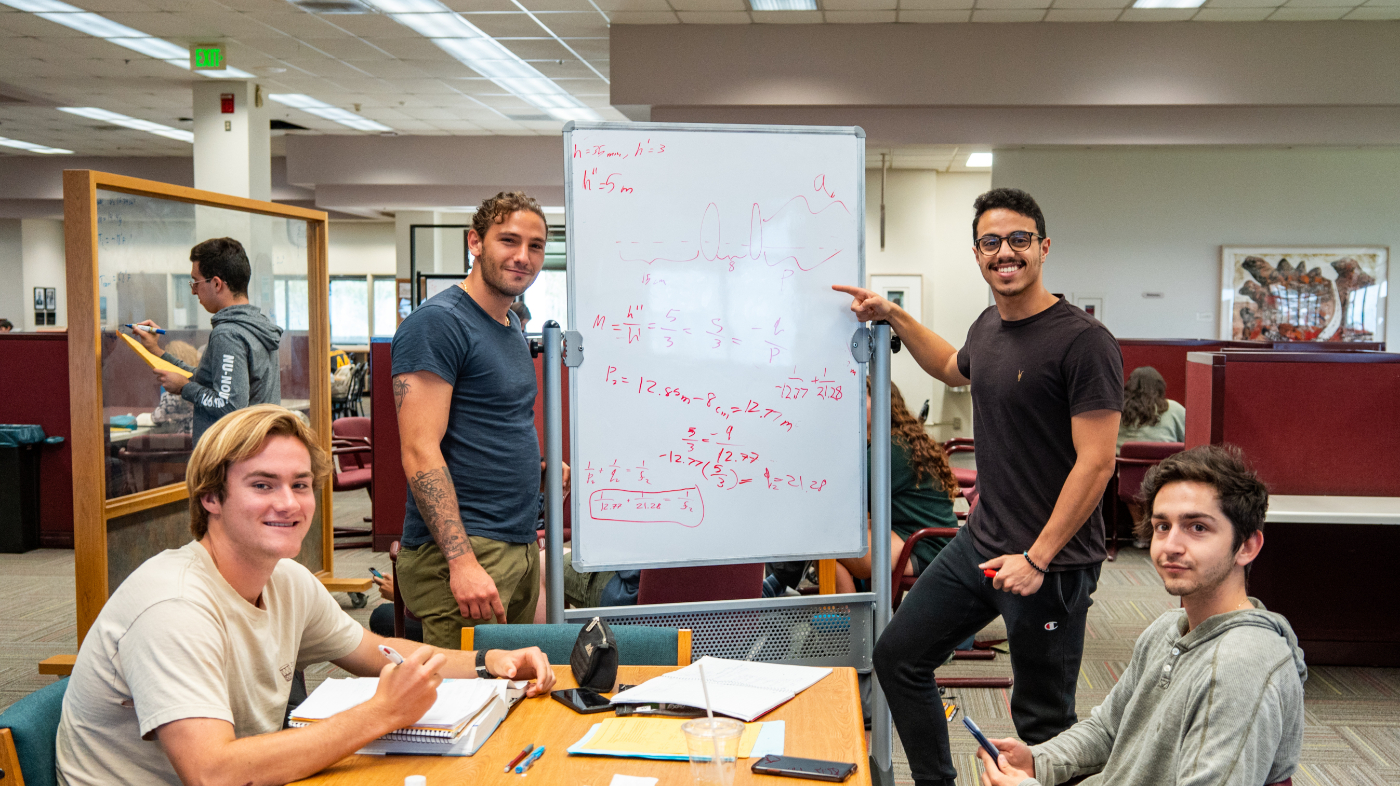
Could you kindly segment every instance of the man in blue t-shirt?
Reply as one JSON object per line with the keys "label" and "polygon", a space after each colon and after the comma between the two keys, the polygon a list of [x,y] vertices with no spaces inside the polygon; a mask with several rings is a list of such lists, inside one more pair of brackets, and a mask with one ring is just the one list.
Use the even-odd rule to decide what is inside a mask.
{"label": "man in blue t-shirt", "polygon": [[392,345],[392,371],[403,464],[410,488],[398,561],[399,590],[408,608],[423,621],[424,641],[437,647],[460,649],[460,629],[477,624],[532,622],[539,597],[540,554],[535,544],[542,462],[533,414],[537,382],[528,344],[509,305],[533,283],[543,264],[547,225],[537,201],[519,192],[502,192],[482,203],[466,236],[474,264],[465,280],[425,301],[397,328]]}

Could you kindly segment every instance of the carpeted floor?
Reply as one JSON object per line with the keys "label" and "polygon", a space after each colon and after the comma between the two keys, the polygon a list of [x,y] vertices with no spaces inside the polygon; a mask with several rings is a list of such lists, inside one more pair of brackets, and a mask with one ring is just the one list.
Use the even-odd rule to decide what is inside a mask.
{"label": "carpeted floor", "polygon": [[[1306,726],[1302,763],[1293,780],[1297,786],[1377,786],[1400,783],[1400,669],[1356,668],[1312,666],[1306,689]],[[35,664],[46,656],[76,652],[72,551],[40,550],[20,555],[0,554],[0,573],[6,580],[0,592],[0,710],[54,678],[38,676]],[[1104,697],[1130,658],[1134,640],[1152,619],[1178,604],[1165,593],[1144,552],[1126,548],[1116,562],[1105,564],[1089,619],[1085,654],[1077,694],[1079,715],[1084,716]],[[1014,736],[1007,690],[956,690],[951,699],[992,737]],[[973,741],[956,718],[950,736],[961,786],[978,784]],[[363,576],[370,565],[386,571],[388,555],[355,548],[335,552],[336,576]],[[369,514],[368,498],[362,491],[335,494],[335,518],[340,526],[362,526],[361,517]],[[939,672],[945,676],[1010,674],[1008,657],[1000,654],[995,661],[957,662]],[[900,786],[913,784],[899,740],[895,744],[895,777]],[[363,624],[379,599],[373,596],[365,609],[352,609],[348,596],[340,595],[343,608]],[[314,687],[335,668],[328,665],[308,671],[308,682]],[[1003,638],[999,621],[980,634],[979,638]]]}

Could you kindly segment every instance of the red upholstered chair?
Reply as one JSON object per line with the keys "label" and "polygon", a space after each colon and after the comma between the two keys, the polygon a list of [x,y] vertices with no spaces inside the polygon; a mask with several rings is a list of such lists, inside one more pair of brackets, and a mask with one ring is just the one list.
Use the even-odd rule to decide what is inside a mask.
{"label": "red upholstered chair", "polygon": [[1103,506],[1110,519],[1111,541],[1107,558],[1110,562],[1115,559],[1118,551],[1119,511],[1119,502],[1130,503],[1136,499],[1147,471],[1162,460],[1185,449],[1184,443],[1174,442],[1126,442],[1120,448],[1116,463],[1116,471],[1106,490]]}
{"label": "red upholstered chair", "polygon": [[765,563],[740,564],[673,568],[643,569],[639,578],[638,605],[761,598]]}
{"label": "red upholstered chair", "polygon": [[[332,488],[336,492],[366,489],[372,500],[373,492],[371,422],[368,417],[343,417],[332,421]],[[336,538],[351,537],[362,538],[368,536],[370,531],[358,528],[337,527],[332,530]],[[370,546],[369,541],[356,541],[352,542],[336,543],[335,548],[352,548]],[[366,522],[371,521],[370,517],[365,517]]]}

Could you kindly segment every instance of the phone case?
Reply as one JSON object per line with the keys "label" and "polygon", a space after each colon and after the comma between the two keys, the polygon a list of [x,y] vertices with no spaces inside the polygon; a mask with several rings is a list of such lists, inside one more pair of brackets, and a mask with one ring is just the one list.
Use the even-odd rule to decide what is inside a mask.
{"label": "phone case", "polygon": [[592,714],[611,711],[615,708],[610,704],[605,704],[595,707],[589,707],[578,704],[571,700],[575,693],[576,689],[567,689],[569,690],[555,691],[551,692],[551,697],[558,701],[577,713],[582,714]]}
{"label": "phone case", "polygon": [[783,759],[791,759],[796,757],[766,756],[751,765],[751,771],[757,774],[761,774],[831,782],[844,782],[857,769],[857,765],[848,763],[806,759],[801,760],[827,765],[839,770],[839,774],[835,773],[815,772],[810,770],[790,769],[782,767]]}

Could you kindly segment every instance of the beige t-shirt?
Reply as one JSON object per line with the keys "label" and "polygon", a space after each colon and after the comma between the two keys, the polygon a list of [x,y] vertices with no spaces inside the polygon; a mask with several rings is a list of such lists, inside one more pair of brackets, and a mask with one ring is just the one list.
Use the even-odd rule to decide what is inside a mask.
{"label": "beige t-shirt", "polygon": [[231,723],[238,738],[281,730],[294,670],[347,655],[359,645],[365,629],[345,613],[310,571],[292,560],[281,560],[263,591],[263,609],[245,601],[219,573],[209,553],[196,541],[176,550],[167,550],[144,562],[111,596],[83,642],[65,694],[57,742],[58,781],[69,786],[95,784],[181,784],[153,731],[165,723],[188,718],[217,718]]}

